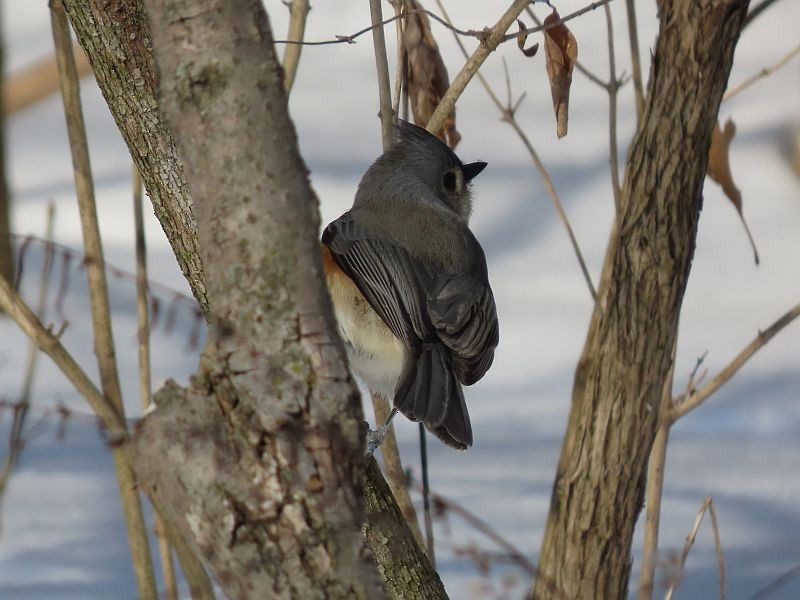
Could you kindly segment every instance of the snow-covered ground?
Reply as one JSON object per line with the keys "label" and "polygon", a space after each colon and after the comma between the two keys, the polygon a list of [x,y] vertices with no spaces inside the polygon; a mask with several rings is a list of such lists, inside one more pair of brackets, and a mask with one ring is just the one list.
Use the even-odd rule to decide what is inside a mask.
{"label": "snow-covered ground", "polygon": [[[501,342],[492,371],[467,393],[476,443],[468,453],[455,453],[434,440],[429,444],[432,486],[474,512],[536,561],[569,404],[572,376],[593,307],[576,261],[542,183],[517,139],[477,83],[470,86],[459,103],[460,157],[490,163],[477,181],[474,229],[486,251],[501,324]],[[702,499],[711,494],[717,507],[731,599],[744,598],[800,562],[800,323],[792,325],[755,356],[726,387],[675,427],[670,441],[662,518],[661,554],[667,564],[680,549]],[[707,184],[696,254],[682,314],[675,389],[681,390],[697,358],[709,350],[704,364],[713,375],[758,333],[800,299],[800,180],[783,155],[791,127],[800,120],[798,61],[722,106],[721,117],[735,119],[738,131],[731,150],[732,167],[763,263],[756,268],[739,218],[716,184]],[[28,444],[3,500],[0,542],[0,598],[131,598],[136,596],[111,459],[85,403],[45,357],[35,382],[33,425],[47,408],[62,403],[76,411],[62,440],[52,417]],[[326,223],[349,207],[358,179],[380,149],[372,41],[367,34],[356,44],[305,48],[290,105]],[[528,92],[518,116],[551,173],[596,281],[613,213],[608,165],[607,98],[603,91],[576,72],[571,96],[569,136],[557,141],[542,55],[526,60],[512,42],[488,59],[483,71],[503,98],[506,94],[501,56],[508,61],[514,93]],[[13,225],[16,233],[42,235],[48,201],[57,204],[56,241],[77,250],[81,243],[61,101],[54,97],[10,119],[8,135],[10,181],[14,199]],[[83,93],[107,261],[133,271],[133,235],[129,157],[97,88],[87,79]],[[774,62],[798,42],[799,4],[785,1],[766,12],[742,35],[731,80],[733,84]],[[174,326],[166,327],[172,292],[159,291],[163,315],[153,334],[153,380],[185,379],[196,367],[197,351],[188,344],[194,322],[190,308],[179,302]],[[476,564],[447,550],[474,542],[494,551],[494,547],[453,515],[437,528],[439,568],[452,598],[490,597]],[[11,71],[51,52],[47,2],[3,2],[7,60]],[[134,286],[128,277],[111,277],[115,333],[128,413],[139,413],[136,372]],[[63,340],[89,372],[95,375],[84,276],[73,260],[62,312],[70,322]],[[317,2],[309,17],[306,39],[319,40],[356,31],[370,22],[365,2]],[[716,561],[710,529],[704,524],[689,558],[678,598],[705,598],[717,595]],[[11,401],[19,394],[27,341],[7,319],[0,319],[0,397]],[[601,8],[571,22],[585,66],[607,77],[605,21]],[[157,221],[149,214],[147,222],[151,279],[177,291],[187,290]],[[476,30],[495,21],[504,3],[450,1],[446,5],[459,28]],[[44,251],[34,243],[26,251],[23,290],[30,303],[35,299]],[[656,34],[655,3],[638,3],[642,54],[647,59]],[[634,126],[631,85],[621,91],[619,136],[623,157]],[[417,428],[400,419],[397,430],[408,465],[418,473]],[[618,65],[628,65],[627,25],[622,3],[613,2]],[[433,25],[452,77],[464,62],[448,31]],[[284,37],[288,13],[279,0],[267,1],[277,38]],[[516,598],[525,590],[525,576],[511,568],[494,566],[491,581],[499,591],[503,573],[517,574]],[[63,264],[56,262],[47,319],[59,323],[55,297]],[[800,578],[770,597],[800,598]],[[0,440],[4,454],[11,413],[0,412]],[[581,7],[583,2],[559,2],[562,15]],[[633,579],[637,576],[641,535],[638,531]]]}

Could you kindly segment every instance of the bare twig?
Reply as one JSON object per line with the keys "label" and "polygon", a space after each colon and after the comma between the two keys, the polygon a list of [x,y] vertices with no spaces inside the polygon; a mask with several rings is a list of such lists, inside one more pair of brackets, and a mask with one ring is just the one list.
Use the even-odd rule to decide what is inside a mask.
{"label": "bare twig", "polygon": [[[143,413],[150,407],[151,398],[150,324],[149,320],[146,245],[143,218],[142,195],[142,177],[135,163],[132,168],[133,184],[133,201],[135,234],[137,319],[138,357],[141,405]],[[161,518],[157,514],[155,522],[155,532],[157,537],[165,590],[165,599],[170,600],[178,600],[177,584],[170,546]]]}
{"label": "bare twig", "polygon": [[[274,44],[293,44],[311,46],[331,45],[344,43],[353,44],[357,38],[377,28],[382,27],[408,15],[418,13],[423,13],[452,31],[455,34],[467,37],[472,37],[484,42],[488,34],[488,30],[466,30],[458,29],[437,15],[425,9],[418,9],[394,16],[359,30],[349,35],[336,35],[335,39],[316,41],[274,40]],[[515,38],[520,34],[529,34],[538,32],[558,25],[580,16],[613,0],[600,0],[584,7],[544,27],[535,27],[502,37],[499,43],[504,43]]]}
{"label": "bare twig", "polygon": [[133,198],[135,237],[136,269],[136,277],[138,358],[140,386],[140,399],[143,412],[149,407],[151,399],[150,328],[148,305],[148,293],[146,247],[143,218],[142,195],[142,180],[138,168],[134,165],[132,170],[133,180]]}
{"label": "bare twig", "polygon": [[738,371],[756,352],[764,346],[780,331],[800,315],[800,302],[788,311],[765,330],[757,335],[753,341],[749,344],[720,372],[706,385],[690,394],[683,402],[675,403],[671,411],[671,418],[673,422],[697,407],[735,375]]}
{"label": "bare twig", "polygon": [[763,0],[761,3],[754,7],[749,11],[745,21],[743,25],[743,29],[752,23],[761,13],[774,4],[777,0]]}
{"label": "bare twig", "polygon": [[663,491],[664,474],[670,426],[669,413],[674,375],[674,367],[677,348],[677,336],[673,344],[671,361],[672,365],[665,379],[660,403],[657,409],[659,413],[659,424],[649,458],[646,488],[646,511],[642,561],[637,600],[651,600],[653,592],[657,559],[658,541],[660,522],[660,514]]}
{"label": "bare twig", "polygon": [[[287,36],[289,40],[296,41],[302,41],[304,36],[306,21],[309,10],[309,0],[292,0],[289,6],[290,10],[290,21]],[[284,86],[287,97],[291,92],[298,67],[303,44],[288,44],[283,56]]]}
{"label": "bare twig", "polygon": [[[501,535],[487,523],[464,506],[453,500],[431,490],[430,494],[433,501],[443,507],[459,516],[471,526],[489,539],[506,552],[515,562],[521,566],[533,576],[537,573],[537,566],[532,562],[515,546]],[[422,483],[415,480],[414,485],[420,491],[422,491]]]}
{"label": "bare twig", "polygon": [[55,335],[46,328],[5,279],[0,277],[0,306],[18,325],[23,332],[34,342],[41,351],[48,355],[81,395],[85,398],[93,410],[101,419],[108,433],[112,446],[121,447],[128,437],[125,420],[114,405],[99,390],[74,359],[66,350]]}
{"label": "bare twig", "polygon": [[794,58],[800,54],[800,44],[799,44],[785,54],[782,58],[772,65],[764,68],[755,74],[727,90],[723,97],[722,101],[728,100],[748,88],[759,80],[772,74],[784,66]]}
{"label": "bare twig", "polygon": [[[652,597],[655,571],[661,498],[663,489],[663,480],[669,431],[674,422],[698,406],[729,380],[755,352],[765,345],[780,331],[800,315],[800,304],[797,304],[769,327],[766,331],[762,332],[726,367],[704,387],[699,390],[695,388],[703,379],[706,373],[698,374],[706,355],[705,353],[699,358],[691,373],[684,392],[672,399],[662,399],[659,417],[659,425],[650,457],[646,494],[647,510],[646,514],[644,547],[638,595],[638,600],[648,600]],[[721,552],[718,546],[718,558],[720,565],[721,593],[724,597],[724,570]],[[664,395],[670,395],[674,372],[670,371],[664,390]],[[716,515],[711,503],[712,521],[716,522]],[[681,569],[685,560],[685,555],[681,563]],[[674,348],[672,361],[674,365]]]}
{"label": "bare twig", "polygon": [[[86,256],[90,259],[87,266],[95,347],[103,394],[110,399],[120,416],[124,419],[124,409],[116,362],[111,323],[107,284],[103,264],[103,254],[99,231],[86,135],[81,106],[78,76],[72,51],[68,20],[59,0],[52,0],[51,5],[51,19],[70,145],[73,161],[76,188]],[[156,599],[157,593],[144,518],[132,468],[119,451],[114,450],[113,454],[134,568],[140,597]]]}
{"label": "bare twig", "polygon": [[[0,308],[14,320],[20,328],[55,364],[75,388],[80,395],[84,397],[105,428],[118,471],[127,467],[131,475],[127,428],[125,419],[107,397],[103,395],[80,366],[59,341],[60,331],[55,334],[45,327],[32,311],[4,278],[0,278]],[[208,600],[214,600],[213,588],[202,565],[183,539],[168,522],[164,522],[168,529],[170,539],[179,558],[193,597]]]}
{"label": "bare twig", "polygon": [[[17,405],[14,410],[9,441],[9,449],[0,478],[0,497],[2,497],[9,478],[15,467],[24,445],[24,431],[26,419],[30,408],[30,401],[39,355],[39,349],[34,342],[30,340],[22,388]],[[40,274],[39,291],[35,313],[40,320],[44,318],[53,258],[52,246],[45,246],[44,263]],[[51,200],[48,204],[47,212],[45,241],[52,241],[55,216],[55,205]]]}
{"label": "bare twig", "polygon": [[[506,31],[528,4],[530,0],[514,0],[511,5],[492,28],[487,31],[480,44],[470,57],[452,82],[448,90],[442,98],[434,113],[429,120],[426,127],[429,132],[435,133],[442,129],[444,123],[452,113],[456,102],[468,83],[477,72],[490,53],[494,51],[501,41]],[[515,35],[508,39],[515,39]]]}
{"label": "bare twig", "polygon": [[379,93],[380,110],[379,115],[381,122],[383,147],[384,151],[390,148],[393,143],[393,125],[395,121],[392,105],[385,38],[383,29],[380,25],[382,21],[382,12],[380,0],[369,0],[371,17],[373,25],[373,44],[376,63]]}
{"label": "bare twig", "polygon": [[[502,116],[502,120],[511,126],[525,146],[534,164],[542,179],[559,217],[566,230],[579,264],[586,283],[596,307],[599,311],[598,297],[583,256],[561,201],[549,173],[526,135],[515,118],[515,112],[518,105],[511,107],[504,105],[482,74],[478,72],[477,77]],[[459,37],[453,36],[466,57],[467,51]],[[449,22],[449,17],[440,0],[436,0],[443,15]],[[509,77],[506,82],[511,82]]]}
{"label": "bare twig", "polygon": [[[387,430],[380,449],[385,477],[399,508],[410,528],[420,547],[425,548],[424,538],[420,529],[416,512],[409,496],[408,489],[407,477],[401,461],[393,423]],[[374,409],[377,426],[387,421],[390,411],[389,400],[380,394],[372,391],[371,396]]]}
{"label": "bare twig", "polygon": [[641,63],[638,38],[638,28],[635,7],[635,0],[626,0],[627,17],[631,55],[631,64],[634,87],[637,121],[641,120],[644,109],[644,96]]}
{"label": "bare twig", "polygon": [[720,584],[720,600],[724,600],[725,596],[725,570],[716,511],[712,498],[710,496],[705,498],[699,510],[692,528],[687,536],[681,556],[678,572],[676,576],[670,583],[665,596],[665,600],[671,600],[672,596],[682,577],[686,561],[689,553],[693,545],[704,515],[707,510],[710,514],[711,518],[717,556]]}
{"label": "bare twig", "polygon": [[405,60],[405,49],[403,41],[404,37],[404,22],[402,18],[403,14],[403,5],[402,0],[390,0],[390,4],[393,6],[397,20],[395,21],[396,27],[396,47],[397,51],[396,62],[395,81],[392,104],[392,112],[396,117],[399,113],[399,107],[401,99],[404,82]]}
{"label": "bare twig", "polygon": [[609,80],[608,84],[609,106],[609,129],[610,163],[612,186],[616,215],[621,215],[621,194],[619,176],[619,166],[617,136],[617,94],[619,86],[616,75],[615,56],[613,37],[613,23],[609,5],[605,3],[604,8],[607,25],[607,30],[609,61]]}
{"label": "bare twig", "polygon": [[762,600],[769,597],[773,593],[777,591],[786,585],[794,579],[800,576],[800,565],[798,565],[785,572],[765,586],[760,589],[748,599],[751,600]]}

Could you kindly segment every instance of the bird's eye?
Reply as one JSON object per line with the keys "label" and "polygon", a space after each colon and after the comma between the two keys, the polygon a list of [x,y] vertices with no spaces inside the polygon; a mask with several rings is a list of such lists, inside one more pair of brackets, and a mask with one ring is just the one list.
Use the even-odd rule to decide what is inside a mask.
{"label": "bird's eye", "polygon": [[455,174],[453,171],[449,171],[444,174],[443,179],[443,185],[446,190],[450,192],[456,192],[457,179]]}

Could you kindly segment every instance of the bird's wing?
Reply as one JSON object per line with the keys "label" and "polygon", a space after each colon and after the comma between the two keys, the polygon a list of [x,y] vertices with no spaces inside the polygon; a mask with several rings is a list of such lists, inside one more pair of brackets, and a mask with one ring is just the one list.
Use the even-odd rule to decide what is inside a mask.
{"label": "bird's wing", "polygon": [[491,365],[499,337],[495,303],[486,275],[485,257],[477,241],[470,235],[468,249],[477,264],[476,273],[440,273],[441,269],[411,256],[389,239],[367,232],[348,212],[325,228],[322,242],[328,246],[336,262],[354,282],[370,304],[394,334],[410,349],[424,342],[440,341],[449,349],[459,381],[467,386],[480,379]]}
{"label": "bird's wing", "polygon": [[495,349],[499,341],[499,330],[494,298],[486,276],[486,266],[483,252],[476,240],[470,236],[470,250],[473,255],[476,269],[467,273],[447,273],[437,276],[428,292],[428,315],[441,341],[450,348],[456,373],[462,384],[471,385],[480,379],[492,364]]}
{"label": "bird's wing", "polygon": [[321,239],[330,250],[335,262],[353,281],[369,303],[396,337],[411,349],[431,334],[433,329],[425,315],[425,290],[419,285],[412,260],[407,253],[389,240],[369,232],[352,218],[349,211],[327,226]]}

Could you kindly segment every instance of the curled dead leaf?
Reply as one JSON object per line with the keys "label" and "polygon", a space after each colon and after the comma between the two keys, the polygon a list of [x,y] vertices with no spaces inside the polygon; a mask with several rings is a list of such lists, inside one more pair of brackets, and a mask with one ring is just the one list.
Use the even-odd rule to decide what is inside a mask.
{"label": "curled dead leaf", "polygon": [[719,121],[716,122],[712,133],[707,170],[707,175],[722,187],[723,191],[735,207],[741,219],[753,250],[755,263],[759,264],[760,259],[754,240],[743,215],[742,194],[734,182],[730,165],[729,156],[730,145],[736,133],[736,128],[733,120],[727,119],[724,129],[720,127]]}
{"label": "curled dead leaf", "polygon": [[561,17],[554,8],[552,13],[544,21],[544,27],[546,63],[546,69],[550,83],[553,103],[556,118],[558,139],[567,135],[568,124],[568,114],[569,94],[574,66],[577,59],[578,48],[576,39],[564,23],[558,23]]}
{"label": "curled dead leaf", "polygon": [[[428,17],[424,12],[413,12],[422,8],[417,0],[403,0],[403,6],[408,15],[403,35],[403,43],[407,56],[407,88],[414,121],[417,125],[425,127],[449,87],[449,77],[437,44],[432,34]],[[455,127],[455,107],[440,131],[435,133],[441,139],[451,148],[455,148],[461,138]]]}
{"label": "curled dead leaf", "polygon": [[517,36],[517,44],[519,48],[526,57],[534,57],[539,48],[539,44],[537,42],[529,48],[525,49],[525,43],[527,39],[527,33],[524,33],[527,28],[522,20],[518,19],[517,22],[519,28],[519,32]]}

